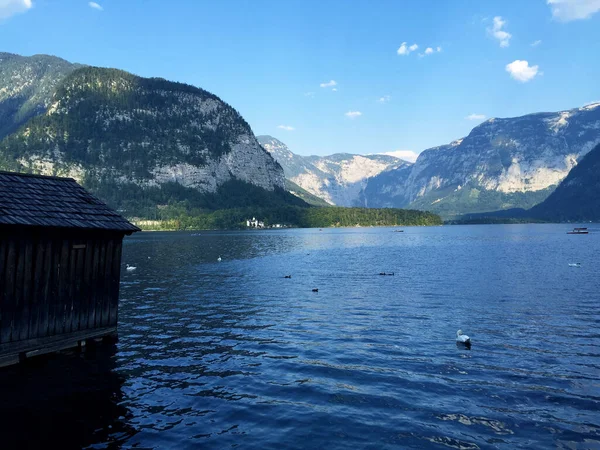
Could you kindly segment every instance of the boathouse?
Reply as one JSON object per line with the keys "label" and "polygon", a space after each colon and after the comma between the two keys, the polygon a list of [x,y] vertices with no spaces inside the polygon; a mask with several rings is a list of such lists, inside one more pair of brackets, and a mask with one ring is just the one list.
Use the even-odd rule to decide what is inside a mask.
{"label": "boathouse", "polygon": [[124,236],[140,230],[89,193],[72,179],[5,172],[0,172],[0,366],[12,364],[30,356],[82,345],[88,340],[101,337],[116,336],[117,327],[122,241]]}

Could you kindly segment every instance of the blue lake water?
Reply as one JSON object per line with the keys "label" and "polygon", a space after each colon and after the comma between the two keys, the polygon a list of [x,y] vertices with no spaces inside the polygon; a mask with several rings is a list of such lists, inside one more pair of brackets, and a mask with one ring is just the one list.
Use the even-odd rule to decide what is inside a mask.
{"label": "blue lake water", "polygon": [[[359,448],[600,448],[600,226],[586,236],[566,235],[566,225],[483,225],[421,228],[405,227],[402,234],[386,228],[283,230],[248,232],[140,233],[124,240],[123,262],[138,268],[122,275],[118,344],[113,350],[53,357],[2,376],[0,394],[5,400],[0,413],[14,416],[2,426],[17,430],[25,419],[44,424],[26,442],[59,440],[64,446],[99,448],[323,448],[334,449]],[[472,349],[458,348],[454,339],[459,328],[472,337]]]}

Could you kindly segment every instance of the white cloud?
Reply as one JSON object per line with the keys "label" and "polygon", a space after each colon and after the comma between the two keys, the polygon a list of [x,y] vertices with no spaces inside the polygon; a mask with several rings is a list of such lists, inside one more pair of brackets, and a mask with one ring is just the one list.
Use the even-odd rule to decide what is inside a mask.
{"label": "white cloud", "polygon": [[435,49],[431,47],[427,47],[423,53],[419,53],[419,57],[422,58],[428,55],[435,54],[433,53],[438,53],[442,51],[442,48],[439,46],[438,45]]}
{"label": "white cloud", "polygon": [[294,131],[295,129],[294,127],[287,125],[279,125],[277,128],[288,131]]}
{"label": "white cloud", "polygon": [[303,94],[306,98],[307,97],[314,98],[315,94],[314,92],[307,92]]}
{"label": "white cloud", "polygon": [[352,119],[360,116],[363,114],[359,111],[349,111],[344,115]]}
{"label": "white cloud", "polygon": [[495,39],[500,43],[500,47],[504,48],[509,46],[509,42],[512,36],[512,35],[504,30],[503,29],[506,23],[500,16],[493,17],[493,23],[492,27],[487,29],[488,33]]}
{"label": "white cloud", "polygon": [[522,60],[516,60],[511,63],[506,65],[506,71],[516,80],[524,83],[529,81],[533,79],[536,75],[541,75],[538,65],[530,66],[528,61]]}
{"label": "white cloud", "polygon": [[542,42],[542,40],[537,40],[530,44],[531,45],[531,47],[535,47],[539,46]]}
{"label": "white cloud", "polygon": [[332,88],[333,93],[334,92],[337,92],[339,90],[336,88]]}
{"label": "white cloud", "polygon": [[398,151],[384,152],[379,154],[384,155],[386,155],[395,157],[412,163],[416,162],[418,155],[419,154],[411,150],[396,150]]}
{"label": "white cloud", "polygon": [[550,7],[554,18],[558,20],[566,22],[581,19],[587,19],[600,10],[600,0],[547,0],[547,3]]}
{"label": "white cloud", "polygon": [[477,121],[481,121],[486,119],[486,116],[482,114],[471,114],[465,118],[468,120]]}
{"label": "white cloud", "polygon": [[5,19],[13,15],[20,13],[25,12],[33,7],[32,0],[0,0],[0,20]]}
{"label": "white cloud", "polygon": [[95,2],[89,2],[88,5],[92,8],[101,11],[103,11],[103,7],[97,3]]}
{"label": "white cloud", "polygon": [[409,47],[406,42],[403,42],[399,48],[398,47],[397,54],[400,55],[408,55],[412,52],[418,49],[418,45],[417,44],[413,44]]}
{"label": "white cloud", "polygon": [[391,96],[390,95],[387,95],[380,97],[378,100],[379,103],[386,103],[390,101],[391,100]]}
{"label": "white cloud", "polygon": [[325,82],[320,84],[321,89],[322,88],[333,87],[337,85],[337,82],[334,80],[330,80],[329,82]]}

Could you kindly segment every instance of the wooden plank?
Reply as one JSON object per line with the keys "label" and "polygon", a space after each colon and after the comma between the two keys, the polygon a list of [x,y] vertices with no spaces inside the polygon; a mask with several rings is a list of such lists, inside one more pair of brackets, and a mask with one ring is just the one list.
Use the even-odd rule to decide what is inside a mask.
{"label": "wooden plank", "polygon": [[75,316],[78,320],[78,311],[76,312],[76,306],[77,302],[76,297],[76,288],[77,256],[78,250],[73,248],[76,243],[72,241],[69,247],[69,272],[67,286],[68,299],[66,300],[65,313],[65,326],[64,333],[72,333],[75,329]]}
{"label": "wooden plank", "polygon": [[85,249],[85,244],[79,244],[73,245],[73,253],[75,253],[75,280],[73,281],[74,285],[73,312],[73,324],[72,331],[78,331],[81,327],[81,315],[82,305],[85,300],[84,295],[85,296],[83,279],[84,273]]}
{"label": "wooden plank", "polygon": [[113,258],[111,274],[112,278],[111,301],[109,325],[117,326],[118,320],[119,299],[120,283],[121,259],[122,255],[122,239],[118,238],[115,238],[115,250]]}
{"label": "wooden plank", "polygon": [[37,237],[34,243],[33,267],[32,272],[33,276],[32,281],[32,289],[30,305],[29,328],[29,334],[26,339],[36,338],[39,334],[38,330],[41,313],[41,294],[43,287],[43,271],[45,248],[43,238]]}
{"label": "wooden plank", "polygon": [[14,290],[13,296],[14,302],[14,308],[12,326],[10,341],[16,341],[20,340],[20,336],[22,325],[24,294],[24,282],[26,253],[26,243],[23,238],[19,238],[16,242],[16,268]]}
{"label": "wooden plank", "polygon": [[92,294],[91,279],[91,275],[93,260],[93,243],[89,238],[86,242],[85,247],[82,251],[83,256],[82,263],[82,271],[80,301],[81,303],[79,325],[79,329],[82,330],[89,328],[89,318],[91,309],[90,306]]}
{"label": "wooden plank", "polygon": [[33,256],[34,238],[30,237],[23,240],[24,248],[23,253],[24,255],[22,281],[21,290],[22,288],[22,294],[20,312],[18,320],[18,334],[13,335],[13,340],[27,340],[29,335],[30,320],[33,285],[33,270],[34,264]]}
{"label": "wooden plank", "polygon": [[60,334],[65,333],[67,316],[67,304],[70,308],[69,287],[70,269],[69,264],[71,245],[70,240],[64,238],[61,244],[59,272],[58,275],[59,286],[58,297],[53,299],[56,313],[55,326],[55,334]]}
{"label": "wooden plank", "polygon": [[107,245],[106,241],[102,240],[98,242],[99,248],[98,266],[95,275],[96,286],[95,319],[94,328],[100,328],[102,325],[102,317],[105,283],[104,271],[105,265]]}
{"label": "wooden plank", "polygon": [[100,254],[100,247],[98,241],[93,241],[93,249],[92,262],[90,270],[90,309],[88,315],[88,328],[92,330],[95,326],[98,295],[98,276],[97,278],[99,264]]}
{"label": "wooden plank", "polygon": [[26,353],[30,356],[35,355],[58,351],[69,348],[77,347],[79,342],[88,339],[94,339],[103,337],[116,335],[116,327],[107,327],[103,328],[90,330],[84,330],[74,333],[62,334],[44,338],[32,339],[10,343],[0,345],[0,367],[17,362],[19,354]]}
{"label": "wooden plank", "polygon": [[[2,305],[4,304],[5,292],[5,283],[6,285],[5,275],[8,246],[8,237],[3,237],[0,241],[0,343],[2,342],[1,339],[2,316],[3,318],[2,309]],[[8,298],[6,301],[8,302]]]}
{"label": "wooden plank", "polygon": [[52,279],[55,268],[53,265],[53,241],[50,239],[43,239],[40,245],[43,249],[43,258],[42,275],[40,281],[39,305],[38,307],[40,312],[39,317],[39,321],[37,331],[37,337],[44,337],[49,335],[49,325],[50,307],[52,291]]}
{"label": "wooden plank", "polygon": [[61,261],[60,257],[62,244],[60,240],[53,238],[51,246],[52,250],[51,269],[50,292],[48,298],[48,309],[49,313],[48,318],[48,322],[47,335],[50,336],[55,335],[57,331],[57,325],[59,314],[60,275],[61,271],[60,265]]}
{"label": "wooden plank", "polygon": [[111,271],[114,252],[114,245],[113,240],[108,240],[106,247],[107,248],[106,253],[103,270],[104,284],[102,306],[102,317],[101,324],[103,327],[109,325],[110,315],[111,295],[112,291],[111,286]]}
{"label": "wooden plank", "polygon": [[16,256],[17,248],[16,239],[12,236],[7,244],[5,269],[3,276],[4,279],[1,287],[3,290],[3,301],[1,306],[0,304],[2,321],[0,327],[0,344],[10,342],[12,328],[12,324],[14,312],[14,290],[16,270],[17,260]]}

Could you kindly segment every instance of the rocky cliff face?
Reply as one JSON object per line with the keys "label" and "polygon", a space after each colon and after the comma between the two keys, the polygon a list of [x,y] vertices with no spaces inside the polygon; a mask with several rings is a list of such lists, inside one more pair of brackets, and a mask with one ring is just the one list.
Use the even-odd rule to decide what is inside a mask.
{"label": "rocky cliff face", "polygon": [[584,157],[579,162],[546,200],[529,211],[530,216],[537,217],[548,220],[563,221],[600,221],[600,145],[598,145]]}
{"label": "rocky cliff face", "polygon": [[52,56],[44,55],[37,55],[30,57],[25,57],[13,54],[0,52],[0,140],[31,118],[44,112],[49,106],[53,93],[57,86],[67,75],[80,66]]}
{"label": "rocky cliff face", "polygon": [[336,154],[324,157],[314,156],[305,157],[292,153],[284,143],[270,136],[258,136],[258,140],[263,146],[281,165],[287,178],[310,193],[324,200],[331,205],[346,206],[369,206],[360,195],[368,179],[388,170],[409,166],[411,164],[395,157],[384,155],[368,155]]}
{"label": "rocky cliff face", "polygon": [[546,198],[559,182],[564,179],[581,158],[600,142],[600,103],[557,113],[541,113],[506,119],[490,119],[472,130],[468,136],[451,144],[423,151],[410,170],[398,169],[370,179],[362,194],[371,206],[415,207],[434,211],[450,216],[472,212],[488,211],[518,207],[527,208]]}
{"label": "rocky cliff face", "polygon": [[92,181],[116,186],[134,185],[144,189],[174,183],[201,193],[215,193],[219,187],[232,180],[242,181],[270,191],[284,188],[285,179],[282,169],[257,141],[250,127],[234,109],[209,92],[190,86],[159,79],[146,79],[118,70],[85,67],[75,70],[58,84],[46,111],[30,120],[17,132],[10,135],[0,143],[0,166],[6,169],[70,176],[84,183]]}

